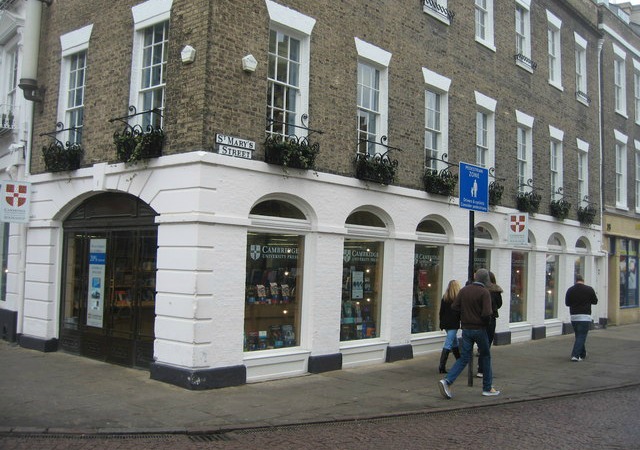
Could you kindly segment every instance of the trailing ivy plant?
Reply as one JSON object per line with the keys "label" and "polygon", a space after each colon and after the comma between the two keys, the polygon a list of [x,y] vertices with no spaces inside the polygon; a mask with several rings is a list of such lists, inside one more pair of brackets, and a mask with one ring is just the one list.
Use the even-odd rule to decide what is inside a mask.
{"label": "trailing ivy plant", "polygon": [[456,184],[458,180],[458,176],[452,173],[447,168],[440,171],[433,169],[426,169],[423,176],[423,181],[425,190],[430,193],[439,195],[450,196],[454,194]]}
{"label": "trailing ivy plant", "polygon": [[84,154],[84,150],[80,144],[67,142],[65,146],[59,141],[56,140],[49,145],[42,148],[43,157],[46,170],[52,172],[68,171],[77,170],[80,166],[81,161]]}
{"label": "trailing ivy plant", "polygon": [[589,205],[583,207],[578,207],[577,211],[577,215],[579,222],[583,225],[589,226],[589,225],[593,224],[597,211],[593,206]]}
{"label": "trailing ivy plant", "polygon": [[559,220],[563,220],[567,218],[569,214],[569,211],[571,207],[571,203],[563,199],[555,200],[550,202],[549,206],[551,215]]}
{"label": "trailing ivy plant", "polygon": [[541,196],[533,191],[528,192],[518,192],[516,200],[517,208],[519,211],[526,212],[533,214],[538,212],[541,199]]}
{"label": "trailing ivy plant", "polygon": [[387,153],[371,155],[360,153],[356,153],[356,158],[355,162],[356,166],[356,178],[386,185],[392,184],[394,182],[398,164],[398,160],[392,160],[389,158]]}
{"label": "trailing ivy plant", "polygon": [[489,185],[489,205],[496,206],[501,204],[501,199],[504,192],[504,186],[497,181],[492,181]]}
{"label": "trailing ivy plant", "polygon": [[319,143],[310,144],[306,137],[301,138],[295,137],[284,137],[280,135],[272,135],[267,138],[265,142],[265,160],[267,163],[305,170],[315,169],[315,162],[316,158],[319,153]]}
{"label": "trailing ivy plant", "polygon": [[116,153],[119,160],[126,163],[132,163],[141,160],[161,156],[164,139],[164,133],[162,129],[149,126],[145,133],[138,126],[125,129],[122,133],[115,131],[113,139],[116,146]]}

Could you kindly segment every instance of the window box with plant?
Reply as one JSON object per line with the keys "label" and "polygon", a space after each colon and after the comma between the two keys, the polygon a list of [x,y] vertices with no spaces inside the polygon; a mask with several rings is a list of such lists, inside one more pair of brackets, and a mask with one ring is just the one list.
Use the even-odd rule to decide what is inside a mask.
{"label": "window box with plant", "polygon": [[563,220],[567,218],[571,207],[571,203],[564,199],[560,199],[558,200],[554,200],[550,202],[549,206],[551,215],[559,220]]}
{"label": "window box with plant", "polygon": [[129,130],[125,130],[121,133],[116,131],[114,134],[114,143],[116,146],[116,153],[119,161],[127,163],[132,163],[137,161],[161,156],[164,139],[164,133],[162,129],[149,126],[145,132],[136,125]]}
{"label": "window box with plant", "polygon": [[[154,109],[138,113],[133,105],[128,107],[131,114],[126,116],[110,119],[109,122],[119,121],[125,125],[123,130],[114,132],[113,137],[113,141],[116,147],[116,154],[119,161],[126,163],[134,163],[140,160],[158,157],[162,155],[162,151],[165,137],[163,129],[159,125],[162,116],[159,109]],[[128,122],[132,118],[140,115],[145,115],[151,123],[145,127],[139,124],[132,125]]]}
{"label": "window box with plant", "polygon": [[578,207],[577,212],[578,221],[583,225],[589,226],[594,223],[594,220],[597,212],[595,207],[591,206],[592,205],[588,205],[583,207]]}
{"label": "window box with plant", "polygon": [[42,148],[43,157],[45,165],[45,169],[50,172],[72,171],[77,170],[80,166],[84,151],[81,145],[77,143],[72,143],[68,142],[64,146],[60,141],[56,140],[49,145]]}
{"label": "window box with plant", "polygon": [[518,192],[516,199],[516,205],[518,210],[526,213],[534,214],[538,212],[541,199],[541,196],[533,191],[528,192]]}
{"label": "window box with plant", "polygon": [[432,169],[426,169],[423,176],[424,187],[427,192],[438,195],[449,196],[453,196],[458,179],[458,175],[452,174],[448,167],[439,171]]}
{"label": "window box with plant", "polygon": [[497,206],[501,204],[501,199],[504,192],[504,186],[497,181],[492,181],[489,185],[489,204],[492,206]]}
{"label": "window box with plant", "polygon": [[367,181],[375,182],[381,184],[388,185],[394,182],[399,161],[390,159],[387,152],[380,154],[370,154],[357,152],[355,161],[356,169],[356,178]]}
{"label": "window box with plant", "polygon": [[308,137],[274,135],[267,136],[265,143],[265,161],[268,163],[278,165],[285,167],[306,170],[311,170],[315,169],[315,161],[319,151],[319,143],[309,143]]}

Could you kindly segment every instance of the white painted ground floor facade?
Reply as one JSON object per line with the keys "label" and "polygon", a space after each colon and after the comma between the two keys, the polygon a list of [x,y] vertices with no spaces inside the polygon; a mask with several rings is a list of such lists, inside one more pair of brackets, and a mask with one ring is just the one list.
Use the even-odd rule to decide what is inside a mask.
{"label": "white painted ground floor facade", "polygon": [[[3,308],[17,312],[17,329],[21,346],[55,351],[66,327],[77,329],[78,320],[90,333],[101,334],[108,307],[115,337],[117,319],[138,328],[152,317],[145,336],[150,339],[149,367],[153,378],[193,389],[218,387],[398,360],[441,349],[444,333],[438,329],[437,314],[440,297],[449,279],[466,280],[468,271],[469,212],[458,207],[457,200],[400,187],[369,184],[354,178],[289,169],[286,173],[278,166],[206,152],[195,152],[157,158],[134,166],[105,163],[67,173],[32,175],[31,221],[26,227],[24,287],[10,285],[23,281],[18,276],[9,276],[9,290],[25,295],[9,295]],[[607,266],[599,227],[585,227],[572,220],[559,221],[539,213],[528,220],[528,244],[508,244],[509,219],[517,211],[499,206],[487,213],[475,212],[477,263],[493,271],[504,290],[495,343],[505,344],[561,334],[570,321],[563,294],[580,270],[602,300],[593,311],[594,322],[607,322]],[[93,259],[96,251],[109,261],[111,250],[95,250],[127,230],[118,226],[102,234],[81,230],[84,222],[72,220],[92,198],[108,192],[135,199],[155,214],[140,227],[132,221],[130,228],[147,230],[136,235],[148,237],[135,263],[140,271],[154,272],[155,279],[139,278],[137,286],[155,290],[155,297],[135,299],[140,314],[136,320],[127,319],[128,293],[119,290],[102,275],[90,275],[102,258]],[[91,292],[72,293],[73,270],[86,279],[89,272],[89,289],[105,285],[110,293],[104,303],[92,302]],[[82,272],[80,250],[73,259],[74,243],[87,240],[90,268]],[[153,239],[157,239],[157,254],[144,260]],[[73,303],[84,303],[80,318],[70,312]],[[99,307],[97,322],[88,311]],[[120,270],[116,259],[113,274]]]}

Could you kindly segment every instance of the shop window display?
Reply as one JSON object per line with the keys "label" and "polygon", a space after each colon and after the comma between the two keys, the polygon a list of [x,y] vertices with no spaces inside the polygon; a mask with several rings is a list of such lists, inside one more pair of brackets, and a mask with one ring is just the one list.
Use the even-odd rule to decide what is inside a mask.
{"label": "shop window display", "polygon": [[297,346],[299,337],[302,263],[303,259],[303,237],[298,235],[269,234],[265,233],[248,233],[247,246],[244,351],[253,351]]}
{"label": "shop window display", "polygon": [[512,252],[511,265],[511,283],[510,314],[510,323],[527,321],[527,272],[528,268],[527,253],[523,252]]}
{"label": "shop window display", "polygon": [[620,307],[638,307],[638,280],[637,273],[638,269],[637,242],[625,239],[619,239],[617,246],[619,255],[620,289]]}
{"label": "shop window display", "polygon": [[355,239],[345,239],[343,263],[342,298],[340,340],[345,341],[379,337],[380,304],[382,269],[382,256],[383,242]]}
{"label": "shop window display", "polygon": [[[576,256],[574,262],[574,280],[575,276],[579,274],[584,276],[586,267],[586,260],[585,256]],[[577,253],[583,253],[583,254],[587,252],[587,246],[586,242],[582,239],[578,239],[575,245]]]}
{"label": "shop window display", "polygon": [[442,265],[441,263],[443,248],[439,246],[427,245],[423,245],[417,244],[415,248],[413,295],[413,301],[411,331],[413,333],[429,332],[438,330],[438,319],[440,299],[440,295],[442,291]]}
{"label": "shop window display", "polygon": [[545,289],[545,319],[557,318],[558,298],[558,294],[557,283],[558,279],[559,255],[551,254],[546,254]]}
{"label": "shop window display", "polygon": [[483,268],[489,270],[490,270],[490,260],[491,250],[479,248],[474,250],[474,273],[479,269]]}

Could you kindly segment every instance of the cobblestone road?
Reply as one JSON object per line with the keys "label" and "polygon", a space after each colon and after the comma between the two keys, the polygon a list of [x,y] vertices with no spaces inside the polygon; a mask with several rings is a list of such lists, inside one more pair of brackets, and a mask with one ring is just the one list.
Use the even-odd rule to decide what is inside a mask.
{"label": "cobblestone road", "polygon": [[640,402],[640,386],[636,386],[571,396],[438,413],[420,414],[354,422],[340,422],[317,425],[304,425],[262,429],[239,430],[221,434],[197,435],[124,435],[84,436],[0,435],[0,450],[48,449],[101,449],[111,450],[118,449],[222,449],[226,450],[247,449],[423,449],[438,448],[511,449],[640,449],[640,421],[638,413]]}

